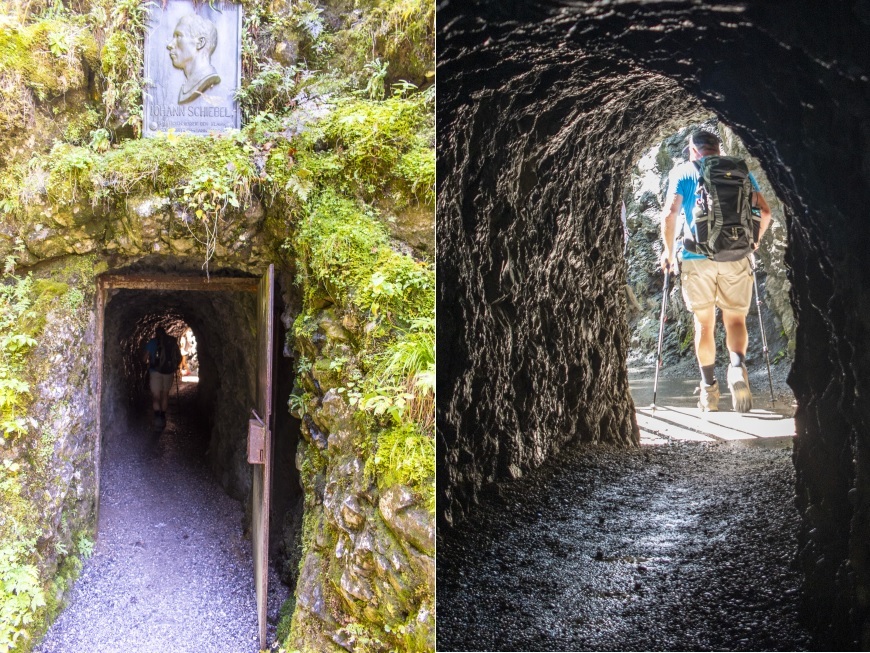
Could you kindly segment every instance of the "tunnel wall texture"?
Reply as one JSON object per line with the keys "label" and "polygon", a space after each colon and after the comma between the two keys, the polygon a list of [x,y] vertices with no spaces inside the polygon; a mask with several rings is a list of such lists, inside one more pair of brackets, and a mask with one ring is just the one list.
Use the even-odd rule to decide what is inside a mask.
{"label": "tunnel wall texture", "polygon": [[460,519],[485,483],[534,466],[574,439],[632,442],[631,405],[626,390],[624,313],[614,298],[622,276],[616,181],[624,178],[642,143],[695,99],[732,128],[765,169],[788,217],[788,254],[797,327],[795,360],[790,380],[798,403],[795,451],[797,506],[802,516],[798,561],[805,574],[805,614],[820,641],[846,648],[870,648],[870,469],[868,433],[870,380],[868,269],[863,263],[870,227],[865,215],[870,204],[870,99],[868,95],[870,8],[866,3],[723,3],[445,2],[439,4],[439,231],[438,348],[442,358],[438,419],[440,517],[446,525]]}

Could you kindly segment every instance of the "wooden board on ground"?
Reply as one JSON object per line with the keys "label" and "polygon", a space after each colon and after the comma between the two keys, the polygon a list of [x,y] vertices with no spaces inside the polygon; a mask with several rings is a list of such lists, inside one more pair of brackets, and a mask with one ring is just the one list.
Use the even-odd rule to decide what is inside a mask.
{"label": "wooden board on ground", "polygon": [[795,432],[794,420],[765,410],[754,410],[746,414],[731,412],[705,413],[697,409],[666,406],[658,406],[654,412],[649,407],[637,410],[637,417],[643,443],[666,439],[701,442],[751,440],[794,436]]}

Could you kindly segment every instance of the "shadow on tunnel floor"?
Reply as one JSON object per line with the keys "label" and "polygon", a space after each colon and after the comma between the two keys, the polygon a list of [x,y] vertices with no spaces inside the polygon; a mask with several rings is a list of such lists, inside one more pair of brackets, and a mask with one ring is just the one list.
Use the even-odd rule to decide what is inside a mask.
{"label": "shadow on tunnel floor", "polygon": [[735,448],[726,444],[678,443],[670,446],[629,450],[584,446],[517,482],[493,486],[466,523],[438,535],[438,650],[552,651],[613,650],[807,650],[810,636],[797,620],[800,576],[793,566],[798,518],[793,502],[794,473],[790,449]]}

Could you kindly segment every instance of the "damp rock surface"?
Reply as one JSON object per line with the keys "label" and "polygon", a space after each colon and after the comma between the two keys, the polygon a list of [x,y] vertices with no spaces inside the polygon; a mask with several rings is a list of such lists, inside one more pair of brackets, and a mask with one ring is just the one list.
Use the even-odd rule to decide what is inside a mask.
{"label": "damp rock surface", "polygon": [[[185,652],[254,653],[259,647],[250,539],[243,536],[243,505],[227,495],[212,475],[203,451],[207,437],[191,415],[195,409],[194,386],[183,384],[181,399],[183,413],[178,411],[176,392],[171,399],[168,426],[161,435],[155,435],[149,425],[150,410],[143,409],[138,419],[131,417],[129,429],[111,434],[103,459],[98,540],[70,595],[69,603],[35,650],[39,653]],[[274,638],[278,608],[290,591],[270,573],[270,638]]]}
{"label": "damp rock surface", "polygon": [[440,533],[438,545],[438,650],[552,650],[556,651],[611,650],[808,650],[810,637],[797,621],[800,575],[793,564],[796,553],[798,516],[793,499],[794,474],[789,441],[772,448],[725,445],[675,444],[627,451],[592,445],[560,456],[522,481],[490,487],[482,503],[469,517],[474,526]]}

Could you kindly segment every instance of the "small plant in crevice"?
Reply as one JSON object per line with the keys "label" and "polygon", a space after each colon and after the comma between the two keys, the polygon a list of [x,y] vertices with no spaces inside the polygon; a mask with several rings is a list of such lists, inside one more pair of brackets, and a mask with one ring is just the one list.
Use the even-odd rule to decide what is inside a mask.
{"label": "small plant in crevice", "polygon": [[79,533],[76,539],[76,546],[79,554],[84,558],[89,558],[93,554],[95,543],[87,533]]}
{"label": "small plant in crevice", "polygon": [[309,411],[309,405],[312,399],[312,394],[305,392],[301,394],[290,394],[288,401],[288,409],[291,414],[301,420]]}
{"label": "small plant in crevice", "polygon": [[365,65],[365,70],[369,73],[369,77],[364,92],[367,97],[372,100],[382,100],[385,95],[385,90],[384,81],[387,75],[389,63],[376,58]]}
{"label": "small plant in crevice", "polygon": [[354,651],[361,653],[377,653],[381,651],[386,651],[389,647],[372,631],[371,627],[358,623],[350,623],[340,629],[340,633],[344,634]]}
{"label": "small plant in crevice", "polygon": [[[185,206],[194,216],[193,220],[188,219],[182,220],[189,232],[205,249],[205,261],[203,265],[208,277],[208,265],[215,252],[224,215],[228,207],[239,210],[240,200],[236,191],[238,180],[233,178],[231,170],[229,175],[220,174],[211,168],[195,171],[182,190],[182,200]],[[199,226],[202,230],[192,227],[192,222]]]}

